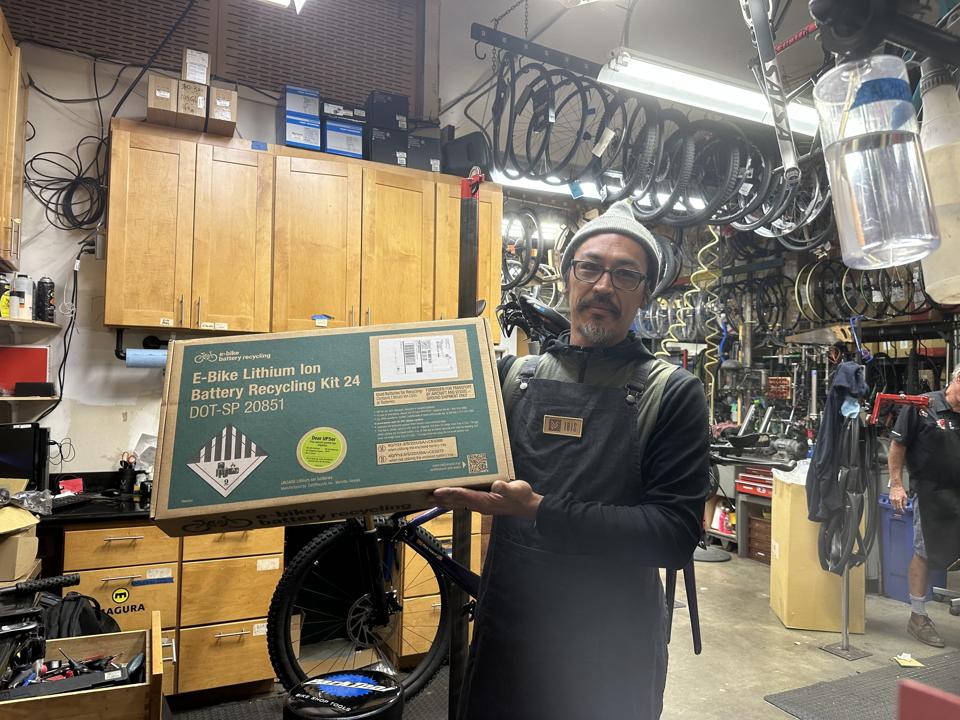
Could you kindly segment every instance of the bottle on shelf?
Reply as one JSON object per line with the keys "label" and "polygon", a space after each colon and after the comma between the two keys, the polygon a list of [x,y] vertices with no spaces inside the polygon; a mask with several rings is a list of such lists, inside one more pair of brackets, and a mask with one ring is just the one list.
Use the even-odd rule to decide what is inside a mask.
{"label": "bottle on shelf", "polygon": [[934,301],[943,304],[960,304],[960,102],[955,81],[946,66],[934,58],[927,58],[921,64],[921,92],[923,113],[920,137],[932,199],[941,235],[941,246],[921,261],[926,291]]}

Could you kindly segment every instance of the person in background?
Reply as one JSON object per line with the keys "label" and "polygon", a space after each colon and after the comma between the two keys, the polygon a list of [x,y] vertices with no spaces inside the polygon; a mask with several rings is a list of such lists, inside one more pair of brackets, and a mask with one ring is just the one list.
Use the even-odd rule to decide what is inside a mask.
{"label": "person in background", "polygon": [[560,260],[569,299],[571,330],[544,346],[544,355],[502,360],[500,370],[517,481],[494,483],[489,492],[457,488],[437,489],[433,499],[443,507],[468,509],[495,516],[480,589],[467,678],[461,696],[459,720],[646,720],[660,717],[667,670],[667,610],[658,568],[680,569],[689,562],[701,535],[704,503],[709,483],[708,415],[703,386],[696,378],[672,364],[656,359],[629,330],[639,308],[649,303],[663,261],[655,237],[634,218],[629,201],[618,203],[577,231]]}
{"label": "person in background", "polygon": [[[940,538],[940,521],[935,524],[931,520],[939,520],[942,508],[937,508],[937,515],[924,504],[925,523],[921,518],[921,509],[917,494],[918,487],[925,482],[932,484],[946,483],[960,488],[960,383],[960,366],[957,366],[945,390],[928,393],[929,403],[927,408],[903,406],[894,427],[888,457],[890,481],[889,497],[894,510],[902,514],[906,508],[907,498],[902,479],[904,464],[909,468],[913,501],[914,554],[909,567],[908,580],[912,611],[907,626],[908,633],[918,640],[934,647],[944,647],[944,643],[924,606],[929,584],[927,543]],[[960,524],[960,515],[952,512],[953,526]]]}

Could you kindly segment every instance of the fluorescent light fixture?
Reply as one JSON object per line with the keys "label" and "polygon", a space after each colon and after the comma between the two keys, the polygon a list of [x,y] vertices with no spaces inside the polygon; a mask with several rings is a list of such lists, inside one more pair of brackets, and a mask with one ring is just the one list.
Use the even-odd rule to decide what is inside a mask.
{"label": "fluorescent light fixture", "polygon": [[[560,185],[520,178],[511,178],[499,170],[494,169],[490,176],[491,181],[506,187],[558,194],[572,197],[571,188],[567,185]],[[585,181],[580,187],[582,193],[579,197],[596,200],[601,199],[595,184]]]}
{"label": "fluorescent light fixture", "polygon": [[290,0],[260,0],[263,2],[276,5],[285,8],[289,7],[290,3]]}
{"label": "fluorescent light fixture", "polygon": [[305,4],[307,0],[293,0],[294,6],[297,14],[299,15]]}
{"label": "fluorescent light fixture", "polygon": [[[765,95],[758,90],[741,85],[730,79],[665,64],[661,61],[626,48],[618,48],[613,57],[602,69],[598,77],[599,82],[713,112],[773,126],[773,117]],[[788,105],[788,116],[792,132],[812,137],[817,131],[818,117],[814,107],[794,101]]]}

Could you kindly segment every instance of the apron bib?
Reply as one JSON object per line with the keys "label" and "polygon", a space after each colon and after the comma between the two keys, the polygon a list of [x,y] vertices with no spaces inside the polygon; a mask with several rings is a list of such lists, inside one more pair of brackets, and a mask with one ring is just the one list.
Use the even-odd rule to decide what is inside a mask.
{"label": "apron bib", "polygon": [[[632,562],[630,547],[587,547],[575,537],[545,539],[531,522],[508,517],[496,517],[480,589],[468,677],[461,697],[460,720],[640,720],[659,717],[666,672],[666,609],[658,570]],[[637,427],[636,390],[594,386],[529,378],[508,420],[516,474],[542,495],[572,494],[578,501],[617,505],[638,505],[643,496]]]}

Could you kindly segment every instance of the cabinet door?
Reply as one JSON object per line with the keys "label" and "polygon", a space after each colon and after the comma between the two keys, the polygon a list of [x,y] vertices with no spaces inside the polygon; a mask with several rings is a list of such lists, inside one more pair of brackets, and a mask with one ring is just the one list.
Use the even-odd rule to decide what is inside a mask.
{"label": "cabinet door", "polygon": [[[437,185],[436,242],[435,319],[449,319],[458,317],[459,267],[460,251],[460,192],[459,183],[439,181]],[[484,315],[490,322],[494,342],[499,342],[500,332],[496,317],[496,308],[500,301],[501,231],[503,197],[501,188],[496,185],[483,184],[480,189],[479,216],[479,236],[477,278],[477,299],[487,301]]]}
{"label": "cabinet door", "polygon": [[434,267],[435,183],[432,179],[424,179],[420,173],[404,173],[364,169],[361,301],[364,325],[433,320],[434,312]]}
{"label": "cabinet door", "polygon": [[16,109],[20,70],[19,65],[20,51],[15,45],[5,19],[0,11],[0,269],[17,269],[19,265],[19,257],[17,233],[19,229],[13,221],[13,214],[11,204],[13,179],[22,173],[22,163],[15,167],[14,160],[13,128],[16,122],[17,107]]}
{"label": "cabinet door", "polygon": [[112,133],[108,228],[105,324],[111,325],[158,327],[190,327],[191,275],[193,244],[196,144],[175,138],[117,129]]}
{"label": "cabinet door", "polygon": [[271,265],[273,213],[273,156],[269,153],[199,144],[197,148],[196,183],[196,208],[193,255],[193,327],[216,330],[269,331],[270,319]]}
{"label": "cabinet door", "polygon": [[313,314],[325,314],[331,317],[327,327],[345,327],[359,324],[360,282],[360,254],[363,182],[361,165],[339,161],[280,156],[276,158],[276,206],[274,218],[274,260],[272,322],[272,331],[303,330],[314,328]]}

